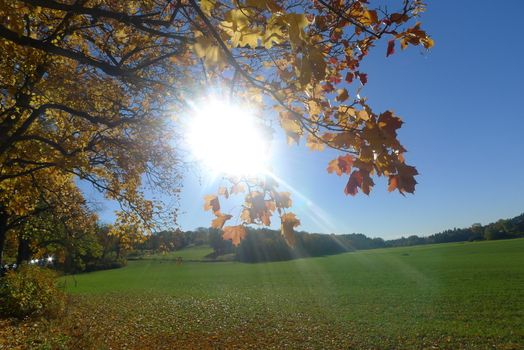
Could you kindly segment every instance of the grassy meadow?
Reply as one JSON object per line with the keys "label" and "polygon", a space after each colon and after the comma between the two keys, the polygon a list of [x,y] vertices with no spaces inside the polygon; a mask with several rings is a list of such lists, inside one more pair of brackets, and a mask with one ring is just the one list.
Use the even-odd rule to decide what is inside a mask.
{"label": "grassy meadow", "polygon": [[23,325],[21,334],[13,335],[12,345],[46,348],[139,349],[236,349],[240,348],[361,349],[524,349],[524,239],[513,240],[433,245],[363,251],[332,256],[271,263],[247,264],[232,262],[187,262],[177,265],[175,259],[183,254],[195,261],[209,253],[205,248],[195,247],[169,258],[132,261],[124,268],[84,274],[61,279],[73,302],[62,320]]}

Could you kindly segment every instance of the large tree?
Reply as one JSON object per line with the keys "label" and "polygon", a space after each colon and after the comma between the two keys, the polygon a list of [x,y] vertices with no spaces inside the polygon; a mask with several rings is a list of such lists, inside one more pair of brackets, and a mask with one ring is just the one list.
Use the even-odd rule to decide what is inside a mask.
{"label": "large tree", "polygon": [[[152,229],[158,213],[162,210],[158,203],[145,198],[144,189],[146,185],[178,195],[180,160],[176,151],[177,125],[169,116],[186,112],[187,100],[203,90],[210,83],[226,86],[239,98],[276,110],[279,124],[292,142],[305,138],[308,147],[319,150],[327,146],[340,150],[341,156],[329,163],[328,171],[349,177],[345,192],[354,196],[359,189],[367,195],[373,185],[372,176],[389,176],[389,191],[414,192],[416,170],[404,162],[404,149],[397,139],[397,130],[403,122],[391,112],[375,113],[360,94],[368,76],[359,67],[371,49],[382,39],[386,55],[394,53],[396,46],[420,45],[429,49],[434,43],[414,20],[425,7],[419,0],[399,1],[394,12],[391,5],[371,7],[366,0],[334,1],[312,0],[245,0],[233,1],[211,0],[0,0],[0,147],[0,252],[8,228],[15,222],[37,210],[42,195],[40,183],[52,189],[76,177],[89,182],[111,199],[117,200],[123,208],[115,226],[123,232]],[[284,234],[292,243],[292,229],[299,223],[293,214],[284,210],[291,205],[288,194],[277,191],[275,182],[267,179],[231,179],[232,187],[221,190],[222,195],[248,188],[241,218],[244,224],[257,223],[267,224],[275,211],[279,213]],[[209,196],[206,205],[217,217],[212,226],[221,228],[230,216],[221,212],[218,197]],[[224,227],[226,237],[236,242],[245,234],[242,226]],[[262,113],[263,122],[275,113]]]}

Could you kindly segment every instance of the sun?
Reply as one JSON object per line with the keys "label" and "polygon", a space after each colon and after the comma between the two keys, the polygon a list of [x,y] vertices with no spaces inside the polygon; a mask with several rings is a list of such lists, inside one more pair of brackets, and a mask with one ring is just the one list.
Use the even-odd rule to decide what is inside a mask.
{"label": "sun", "polygon": [[187,139],[191,152],[204,168],[223,175],[236,176],[255,176],[264,174],[267,170],[269,158],[269,147],[270,141],[264,126],[249,107],[216,98],[213,98],[195,108],[189,120]]}

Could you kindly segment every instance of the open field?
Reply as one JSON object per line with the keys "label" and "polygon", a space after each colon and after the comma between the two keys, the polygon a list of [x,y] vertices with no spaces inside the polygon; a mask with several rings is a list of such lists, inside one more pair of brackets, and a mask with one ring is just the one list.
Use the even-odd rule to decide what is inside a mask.
{"label": "open field", "polygon": [[164,260],[171,260],[176,261],[177,258],[180,257],[185,261],[189,260],[192,261],[200,261],[207,260],[206,257],[207,255],[212,253],[213,249],[209,246],[205,245],[199,246],[193,246],[193,247],[177,251],[161,254],[147,255],[143,257],[143,259]]}
{"label": "open field", "polygon": [[[23,324],[19,329],[18,340],[42,345],[100,349],[121,348],[139,349],[154,348],[166,349],[207,348],[355,348],[378,349],[386,348],[469,349],[520,349],[524,347],[524,239],[515,240],[422,246],[364,251],[333,256],[264,264],[218,263],[184,263],[180,265],[168,260],[147,260],[130,262],[125,268],[75,276],[76,285],[71,277],[65,278],[67,291],[72,295],[73,303],[65,319],[58,321]],[[194,257],[196,252],[185,252]]]}

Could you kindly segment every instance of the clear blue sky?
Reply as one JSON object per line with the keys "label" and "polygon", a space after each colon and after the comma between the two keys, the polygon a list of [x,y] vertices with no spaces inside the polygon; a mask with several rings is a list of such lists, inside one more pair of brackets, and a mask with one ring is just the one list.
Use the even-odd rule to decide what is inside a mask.
{"label": "clear blue sky", "polygon": [[[400,133],[400,139],[408,150],[407,161],[417,167],[420,174],[415,195],[404,196],[386,191],[386,180],[378,179],[370,196],[347,197],[342,193],[346,179],[325,173],[327,162],[335,156],[334,152],[312,152],[302,148],[276,145],[275,173],[294,186],[294,210],[302,222],[300,229],[312,232],[341,233],[361,232],[367,235],[391,238],[413,234],[425,235],[455,227],[465,227],[477,222],[486,223],[524,213],[524,55],[522,20],[524,2],[519,0],[501,2],[495,6],[491,1],[432,1],[422,18],[423,26],[436,41],[436,46],[428,53],[412,48],[385,59],[386,43],[376,48],[363,67],[370,79],[363,93],[376,111],[392,109],[406,121]],[[183,189],[179,225],[185,230],[208,225],[213,216],[202,210],[202,195],[213,192],[217,187],[207,185],[190,172]],[[101,212],[102,220],[111,221],[113,206],[108,203]]]}

